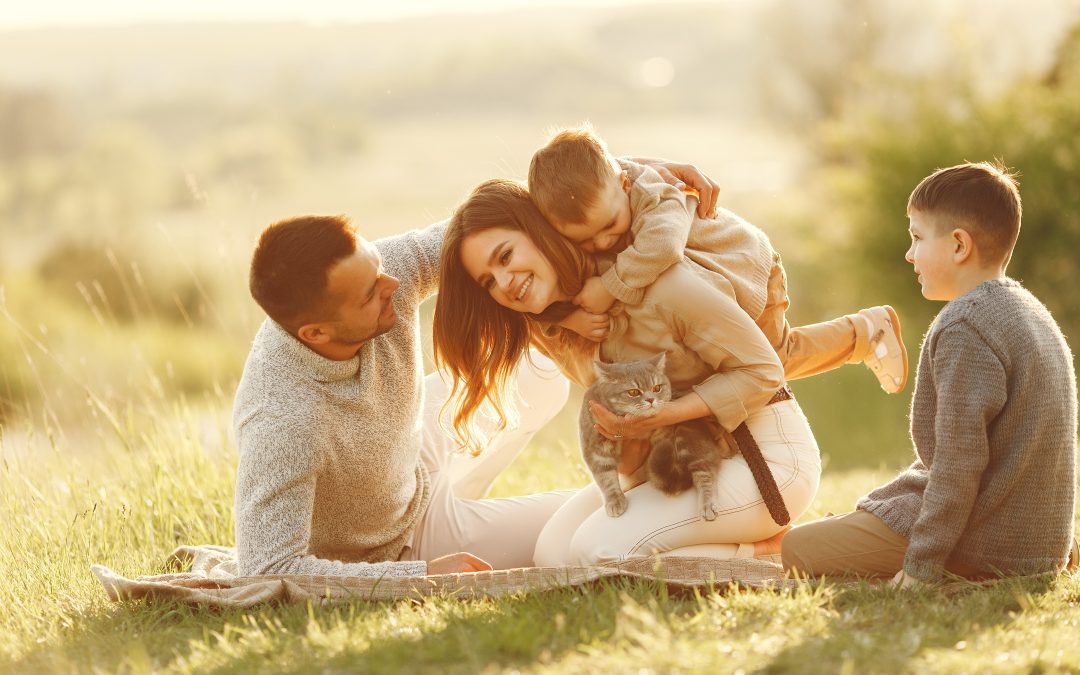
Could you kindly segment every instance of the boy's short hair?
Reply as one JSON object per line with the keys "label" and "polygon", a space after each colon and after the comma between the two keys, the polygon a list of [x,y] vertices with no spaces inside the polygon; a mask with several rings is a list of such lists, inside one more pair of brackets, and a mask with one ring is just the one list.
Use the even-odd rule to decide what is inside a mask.
{"label": "boy's short hair", "polygon": [[336,311],[326,293],[329,272],[337,263],[355,253],[357,248],[356,234],[349,220],[344,216],[302,216],[276,222],[267,227],[260,236],[251,261],[249,283],[251,295],[269,317],[294,334],[304,323],[335,318]]}
{"label": "boy's short hair", "polygon": [[558,131],[531,159],[528,177],[528,187],[533,201],[553,226],[584,222],[586,210],[591,207],[607,179],[618,174],[616,160],[610,155],[604,142],[594,131],[590,124]]}
{"label": "boy's short hair", "polygon": [[1001,165],[982,162],[962,164],[938,170],[922,180],[910,195],[907,207],[908,216],[914,211],[945,218],[944,222],[938,221],[939,229],[957,227],[967,230],[973,238],[980,256],[984,261],[1008,263],[1019,234],[1022,212],[1022,205],[1015,174]]}

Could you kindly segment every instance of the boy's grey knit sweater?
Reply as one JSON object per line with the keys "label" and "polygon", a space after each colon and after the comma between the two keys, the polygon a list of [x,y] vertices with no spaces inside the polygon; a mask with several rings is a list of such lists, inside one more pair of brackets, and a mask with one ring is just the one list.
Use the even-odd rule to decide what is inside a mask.
{"label": "boy's grey knit sweater", "polygon": [[440,250],[445,226],[439,225],[374,242],[381,254],[386,273],[402,282],[393,296],[398,318],[394,328],[364,344],[357,356],[347,361],[331,361],[312,351],[269,318],[259,330],[246,363],[234,405],[233,422],[240,453],[235,500],[235,527],[241,574],[410,576],[426,574],[425,561],[396,561],[430,499],[429,478],[420,460],[423,377],[418,305],[437,289]]}
{"label": "boy's grey knit sweater", "polygon": [[988,281],[946,305],[934,321],[922,345],[911,411],[911,434],[918,457],[909,469],[890,483],[864,496],[857,505],[881,518],[892,529],[909,540],[903,570],[912,577],[928,581],[940,575],[947,560],[989,572],[1032,574],[1052,571],[1066,563],[1073,529],[1077,427],[1077,393],[1071,353],[1061,332],[1046,308],[1014,279]]}

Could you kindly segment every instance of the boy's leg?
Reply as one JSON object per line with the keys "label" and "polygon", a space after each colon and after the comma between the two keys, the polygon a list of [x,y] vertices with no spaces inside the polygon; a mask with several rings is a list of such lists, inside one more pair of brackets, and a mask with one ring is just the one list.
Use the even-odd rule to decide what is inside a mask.
{"label": "boy's leg", "polygon": [[772,344],[784,366],[786,379],[792,380],[823,373],[849,363],[863,362],[875,373],[883,389],[890,393],[897,393],[903,389],[907,375],[907,355],[901,338],[899,322],[894,311],[887,306],[870,308],[829,321],[792,328],[785,317],[790,304],[786,283],[786,274],[777,255],[769,277],[766,305],[757,323]]}
{"label": "boy's leg", "polygon": [[840,516],[832,516],[795,527],[783,538],[781,554],[784,568],[809,576],[826,576],[893,577],[902,567],[908,541],[894,532],[880,519],[866,511],[857,510]]}

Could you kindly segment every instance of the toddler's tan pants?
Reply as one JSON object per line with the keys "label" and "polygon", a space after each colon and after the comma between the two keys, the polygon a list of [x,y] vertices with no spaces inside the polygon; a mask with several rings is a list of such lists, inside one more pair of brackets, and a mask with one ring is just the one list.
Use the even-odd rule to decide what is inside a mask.
{"label": "toddler's tan pants", "polygon": [[785,377],[789,381],[825,372],[849,363],[862,362],[869,350],[869,330],[864,320],[856,314],[847,315],[828,321],[791,328],[786,316],[790,303],[787,291],[786,274],[778,255],[775,255],[768,284],[766,305],[760,317],[755,321],[776,351],[785,370]]}

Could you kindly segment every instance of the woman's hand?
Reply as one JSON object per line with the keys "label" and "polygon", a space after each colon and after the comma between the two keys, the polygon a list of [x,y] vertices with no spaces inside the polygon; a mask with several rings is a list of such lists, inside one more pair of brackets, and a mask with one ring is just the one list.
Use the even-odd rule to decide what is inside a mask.
{"label": "woman's hand", "polygon": [[657,414],[650,416],[626,415],[617,415],[595,401],[589,401],[590,410],[596,423],[595,427],[600,434],[611,440],[648,438],[654,430],[674,423],[664,414],[667,406],[662,407]]}
{"label": "woman's hand", "polygon": [[631,161],[649,166],[658,172],[666,182],[678,188],[690,187],[697,191],[699,199],[697,209],[697,216],[704,218],[714,215],[720,191],[718,184],[705,175],[693,165],[689,164],[673,162],[668,160],[648,158],[629,158]]}
{"label": "woman's hand", "polygon": [[645,438],[658,428],[708,416],[712,413],[699,394],[692,392],[663,405],[655,416],[617,415],[595,401],[589,401],[590,411],[596,423],[594,428],[605,437],[612,440],[620,438]]}
{"label": "woman's hand", "polygon": [[622,452],[617,469],[618,473],[628,476],[632,475],[643,465],[648,457],[651,447],[650,443],[642,439],[632,439],[628,440],[624,439],[622,447]]}

